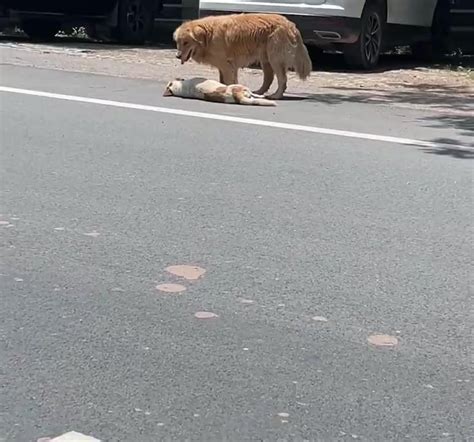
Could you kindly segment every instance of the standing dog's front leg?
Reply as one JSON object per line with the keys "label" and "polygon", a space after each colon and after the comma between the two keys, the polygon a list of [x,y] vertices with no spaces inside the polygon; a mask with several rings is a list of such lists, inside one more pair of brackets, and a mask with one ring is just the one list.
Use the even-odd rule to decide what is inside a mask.
{"label": "standing dog's front leg", "polygon": [[238,67],[232,60],[228,60],[228,64],[230,68],[231,74],[231,84],[238,84]]}
{"label": "standing dog's front leg", "polygon": [[235,69],[229,64],[227,64],[224,69],[224,67],[220,69],[219,68],[220,82],[226,85],[237,84],[237,73]]}

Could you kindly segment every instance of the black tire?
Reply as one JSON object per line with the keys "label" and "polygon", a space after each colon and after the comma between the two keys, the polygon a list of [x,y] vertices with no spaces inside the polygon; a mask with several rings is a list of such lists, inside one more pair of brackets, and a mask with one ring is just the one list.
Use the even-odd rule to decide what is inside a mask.
{"label": "black tire", "polygon": [[450,12],[448,0],[438,0],[438,2],[434,13],[431,31],[431,37],[430,41],[422,42],[416,42],[410,46],[413,57],[421,61],[429,62],[441,60],[445,53],[449,52],[448,42],[449,36],[449,22]]}
{"label": "black tire", "polygon": [[383,46],[383,37],[386,19],[385,7],[379,2],[372,1],[368,0],[364,9],[361,19],[361,31],[358,40],[354,43],[346,45],[343,52],[346,61],[351,67],[360,68],[368,70],[373,69],[377,66]]}
{"label": "black tire", "polygon": [[154,13],[153,2],[150,0],[120,0],[118,10],[118,21],[117,36],[119,41],[126,44],[143,44],[150,37],[154,21]]}
{"label": "black tire", "polygon": [[52,21],[40,20],[27,20],[22,23],[22,28],[25,33],[32,39],[37,40],[48,40],[52,39],[56,35],[60,28],[60,25],[56,22]]}

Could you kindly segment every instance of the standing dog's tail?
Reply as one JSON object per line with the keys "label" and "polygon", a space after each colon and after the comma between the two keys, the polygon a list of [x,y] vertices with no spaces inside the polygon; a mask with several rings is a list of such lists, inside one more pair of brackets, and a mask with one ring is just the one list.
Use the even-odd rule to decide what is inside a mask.
{"label": "standing dog's tail", "polygon": [[309,77],[312,69],[312,63],[307,49],[304,43],[299,31],[297,31],[297,45],[294,63],[294,68],[300,79],[304,80]]}

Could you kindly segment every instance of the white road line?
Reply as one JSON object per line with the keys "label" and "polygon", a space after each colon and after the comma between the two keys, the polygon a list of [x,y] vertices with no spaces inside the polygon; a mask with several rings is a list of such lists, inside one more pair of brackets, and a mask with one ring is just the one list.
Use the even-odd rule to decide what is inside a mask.
{"label": "white road line", "polygon": [[70,431],[59,436],[53,437],[47,437],[38,439],[37,442],[101,442],[100,440],[90,436],[80,433],[74,431]]}
{"label": "white road line", "polygon": [[442,143],[380,135],[358,132],[324,128],[312,126],[247,118],[186,110],[169,108],[94,98],[62,94],[2,86],[0,86],[0,92],[4,92],[49,98],[68,101],[100,105],[128,109],[132,109],[152,112],[221,121],[266,127],[328,135],[350,138],[369,140],[435,149],[444,148],[473,152],[474,148],[466,145]]}

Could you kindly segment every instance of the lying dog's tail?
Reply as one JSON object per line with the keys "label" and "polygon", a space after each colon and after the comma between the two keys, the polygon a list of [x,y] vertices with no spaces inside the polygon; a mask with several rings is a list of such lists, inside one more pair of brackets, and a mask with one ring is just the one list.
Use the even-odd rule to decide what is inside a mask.
{"label": "lying dog's tail", "polygon": [[273,106],[277,106],[276,102],[264,98],[244,97],[240,99],[239,104],[248,105]]}
{"label": "lying dog's tail", "polygon": [[297,31],[297,45],[295,58],[294,63],[294,68],[300,79],[304,80],[309,77],[312,69],[312,63],[307,49],[304,43],[299,31]]}
{"label": "lying dog's tail", "polygon": [[267,99],[262,96],[254,94],[247,88],[242,86],[235,86],[232,91],[232,95],[236,103],[243,105],[248,105],[271,106],[277,106],[276,102]]}

